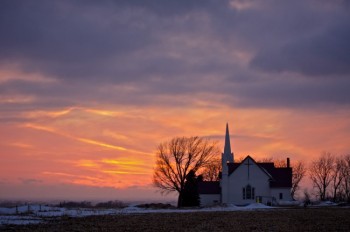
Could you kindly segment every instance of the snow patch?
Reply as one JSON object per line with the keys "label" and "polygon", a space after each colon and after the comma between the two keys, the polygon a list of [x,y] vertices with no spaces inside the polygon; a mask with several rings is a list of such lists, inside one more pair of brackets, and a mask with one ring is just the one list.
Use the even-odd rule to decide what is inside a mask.
{"label": "snow patch", "polygon": [[41,223],[45,221],[45,218],[52,218],[65,216],[74,217],[81,217],[99,215],[131,214],[148,213],[178,213],[201,212],[231,211],[237,211],[267,209],[275,208],[273,207],[267,206],[260,203],[254,203],[242,207],[231,204],[224,206],[217,206],[202,208],[176,209],[148,209],[142,208],[132,205],[122,209],[96,209],[78,208],[70,209],[59,207],[39,205],[27,205],[10,208],[0,208],[0,225],[10,225],[8,224],[22,225],[36,223]]}
{"label": "snow patch", "polygon": [[335,206],[338,204],[330,201],[322,201],[318,204],[315,204],[315,206]]}
{"label": "snow patch", "polygon": [[29,216],[22,216],[9,215],[5,216],[0,216],[0,225],[19,225],[36,224],[42,222],[42,219],[37,217]]}
{"label": "snow patch", "polygon": [[297,201],[279,201],[278,204],[280,206],[298,206],[304,203]]}
{"label": "snow patch", "polygon": [[248,205],[243,208],[250,209],[270,209],[275,207],[268,206],[260,203],[252,203]]}

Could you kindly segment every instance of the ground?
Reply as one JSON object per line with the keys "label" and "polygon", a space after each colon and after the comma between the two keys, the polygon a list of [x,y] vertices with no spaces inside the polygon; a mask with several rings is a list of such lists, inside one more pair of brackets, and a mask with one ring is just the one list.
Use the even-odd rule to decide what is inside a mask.
{"label": "ground", "polygon": [[238,211],[205,212],[157,213],[131,214],[107,215],[80,217],[71,217],[65,216],[49,220],[44,223],[28,225],[10,225],[0,228],[1,231],[350,231],[350,208],[329,207],[328,208],[313,208],[269,209]]}

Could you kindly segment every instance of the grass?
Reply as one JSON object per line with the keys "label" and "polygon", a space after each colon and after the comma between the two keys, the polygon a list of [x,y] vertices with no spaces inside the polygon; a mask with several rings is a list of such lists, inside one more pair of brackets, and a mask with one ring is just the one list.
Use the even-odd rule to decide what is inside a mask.
{"label": "grass", "polygon": [[94,216],[79,218],[75,218],[65,217],[53,220],[43,224],[20,226],[9,226],[0,229],[3,231],[227,231],[327,231],[350,231],[350,208],[312,208],[302,209],[298,208],[296,209],[281,209],[254,211],[213,212],[177,213],[156,213],[142,214],[122,215]]}

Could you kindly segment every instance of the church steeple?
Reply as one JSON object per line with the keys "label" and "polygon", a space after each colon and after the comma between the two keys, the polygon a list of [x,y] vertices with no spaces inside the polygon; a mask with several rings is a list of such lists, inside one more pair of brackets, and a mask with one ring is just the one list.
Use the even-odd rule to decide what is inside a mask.
{"label": "church steeple", "polygon": [[227,122],[226,127],[225,141],[224,150],[224,154],[231,154],[231,151],[230,138],[228,124]]}
{"label": "church steeple", "polygon": [[223,160],[225,163],[229,162],[233,162],[233,153],[231,152],[230,137],[228,123],[226,125],[225,143],[224,147]]}
{"label": "church steeple", "polygon": [[229,195],[229,181],[228,177],[229,173],[228,163],[233,163],[233,154],[231,151],[230,138],[228,124],[227,122],[226,126],[225,143],[224,147],[224,151],[222,154],[222,172],[221,183],[220,183],[222,191],[221,192],[221,199],[222,203],[228,203]]}

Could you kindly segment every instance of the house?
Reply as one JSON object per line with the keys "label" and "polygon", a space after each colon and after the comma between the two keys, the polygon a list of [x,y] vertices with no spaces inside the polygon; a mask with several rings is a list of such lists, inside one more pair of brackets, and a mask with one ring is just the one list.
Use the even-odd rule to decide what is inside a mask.
{"label": "house", "polygon": [[203,181],[198,184],[201,206],[206,206],[216,204],[227,204],[244,205],[255,202],[266,204],[278,204],[283,201],[291,201],[292,173],[289,158],[287,158],[287,167],[275,167],[273,162],[256,162],[252,157],[248,156],[241,162],[237,163],[234,162],[234,155],[231,151],[230,138],[228,125],[227,123],[226,128],[224,151],[222,154],[222,171],[220,181]]}

